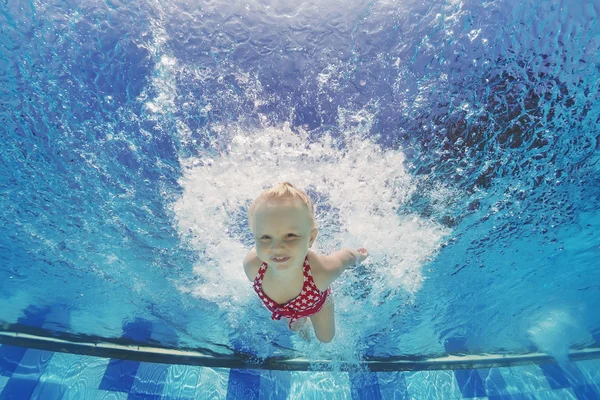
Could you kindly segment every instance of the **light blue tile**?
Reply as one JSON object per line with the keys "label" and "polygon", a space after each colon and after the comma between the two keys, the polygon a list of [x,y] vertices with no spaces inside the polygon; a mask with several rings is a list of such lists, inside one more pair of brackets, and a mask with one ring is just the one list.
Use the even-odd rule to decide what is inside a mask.
{"label": "light blue tile", "polygon": [[10,377],[0,376],[0,394],[6,385]]}
{"label": "light blue tile", "polygon": [[590,384],[600,385],[600,359],[589,360],[579,361],[575,363],[581,371],[587,383]]}
{"label": "light blue tile", "polygon": [[92,398],[95,400],[127,400],[129,395],[128,393],[121,392],[117,392],[101,390],[96,390]]}
{"label": "light blue tile", "polygon": [[543,391],[548,391],[552,390],[545,375],[539,366],[535,365],[527,365],[525,366],[499,368],[499,369],[506,384],[506,392],[509,394],[532,393]]}
{"label": "light blue tile", "polygon": [[229,370],[220,368],[214,368],[195,366],[171,365],[168,369],[165,379],[162,395],[164,399],[172,400],[177,399],[190,399],[211,398],[209,399],[225,398],[227,393]]}
{"label": "light blue tile", "polygon": [[227,394],[229,375],[229,369],[202,367],[200,371],[196,391],[198,398],[217,398],[222,399],[226,398]]}
{"label": "light blue tile", "polygon": [[199,378],[203,368],[198,366],[171,365],[169,366],[165,380],[162,394],[164,398],[173,399],[191,399],[198,398],[197,390]]}
{"label": "light blue tile", "polygon": [[443,371],[426,371],[408,372],[405,376],[407,389],[409,394],[409,398],[413,399],[461,399],[462,396],[452,370],[445,370]]}
{"label": "light blue tile", "polygon": [[[67,388],[66,392],[62,395],[64,399],[74,399],[93,398],[102,378],[104,372],[109,361],[107,358],[94,357],[63,353],[54,353],[44,372],[40,378],[40,383],[54,384],[61,385]],[[42,393],[45,385],[36,388],[32,394],[34,398],[43,398]]]}
{"label": "light blue tile", "polygon": [[284,400],[288,398],[290,392],[292,371],[269,370],[261,371],[261,376],[259,398],[261,400]]}
{"label": "light blue tile", "polygon": [[396,371],[394,372],[381,372],[377,373],[381,395],[383,399],[399,400],[402,399],[409,399],[408,390],[406,385],[405,372]]}
{"label": "light blue tile", "polygon": [[320,400],[324,399],[333,400],[351,399],[351,392],[349,378],[347,372],[330,372],[308,371],[295,371],[291,373],[290,385],[290,393],[288,399],[293,400],[297,399],[300,400],[311,399]]}
{"label": "light blue tile", "polygon": [[160,396],[163,392],[164,384],[168,371],[168,365],[164,364],[145,362],[141,362],[138,369],[130,391],[132,393],[142,395],[145,397]]}
{"label": "light blue tile", "polygon": [[536,400],[578,400],[577,397],[570,388],[561,389],[546,391],[542,391],[534,393],[533,394]]}

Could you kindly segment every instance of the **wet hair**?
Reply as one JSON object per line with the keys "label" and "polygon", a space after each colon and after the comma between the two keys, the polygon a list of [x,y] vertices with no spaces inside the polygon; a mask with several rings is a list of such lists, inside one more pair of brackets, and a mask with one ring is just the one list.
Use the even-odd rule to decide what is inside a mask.
{"label": "wet hair", "polygon": [[299,200],[302,204],[306,206],[310,214],[313,226],[316,228],[315,211],[313,203],[310,197],[303,191],[295,187],[290,182],[281,182],[266,190],[257,197],[252,203],[248,210],[248,221],[251,231],[252,229],[253,216],[257,206],[262,203],[268,201],[289,200],[287,199],[295,200]]}

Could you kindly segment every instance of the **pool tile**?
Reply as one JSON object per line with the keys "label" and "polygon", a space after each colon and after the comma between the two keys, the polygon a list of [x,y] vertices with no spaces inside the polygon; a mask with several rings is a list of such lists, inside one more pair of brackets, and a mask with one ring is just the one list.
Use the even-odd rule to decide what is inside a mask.
{"label": "pool tile", "polygon": [[3,345],[0,348],[0,376],[6,376],[10,377],[18,366],[27,350],[27,348],[13,346],[7,345]]}
{"label": "pool tile", "polygon": [[[54,353],[44,372],[40,378],[40,383],[58,384],[68,388],[60,399],[67,400],[74,400],[94,398],[97,390],[100,385],[103,375],[110,360],[105,358],[64,353]],[[33,394],[33,398],[45,398],[47,397],[37,396],[38,392],[37,386]]]}
{"label": "pool tile", "polygon": [[409,399],[408,390],[406,385],[405,376],[405,372],[398,371],[396,372],[381,372],[377,373],[379,382],[380,391],[383,399]]}
{"label": "pool tile", "polygon": [[363,399],[368,400],[379,400],[382,398],[379,385],[377,374],[372,372],[356,373],[349,373],[349,378],[351,386],[351,392],[353,400],[359,400]]}
{"label": "pool tile", "polygon": [[600,359],[594,359],[592,360],[588,360],[580,361],[576,363],[578,366],[585,380],[589,384],[596,385],[596,386],[600,385]]}
{"label": "pool tile", "polygon": [[193,399],[197,397],[196,393],[200,374],[202,367],[196,366],[170,365],[167,371],[163,388],[163,398],[167,400],[184,399]]}
{"label": "pool tile", "polygon": [[582,385],[578,386],[575,386],[571,388],[575,395],[578,400],[596,400],[600,399],[600,391],[595,386],[587,385]]}
{"label": "pool tile", "polygon": [[512,394],[490,395],[487,400],[535,400],[535,399],[532,394],[527,394],[516,393]]}
{"label": "pool tile", "polygon": [[8,382],[9,378],[10,377],[0,376],[0,394]]}
{"label": "pool tile", "polygon": [[60,400],[64,399],[65,395],[69,389],[68,387],[54,382],[45,382],[40,380],[35,387],[31,395],[31,399],[35,399],[54,400],[52,399]]}
{"label": "pool tile", "polygon": [[127,400],[128,398],[128,393],[111,391],[100,390],[96,390],[94,394],[94,397],[91,397],[92,399],[97,400]]}
{"label": "pool tile", "polygon": [[130,393],[137,395],[141,395],[150,398],[153,396],[162,396],[164,385],[168,371],[168,365],[155,363],[141,362],[137,371],[136,376],[131,388]]}
{"label": "pool tile", "polygon": [[107,367],[102,380],[100,384],[99,389],[103,390],[130,393],[138,369],[141,362],[126,360],[111,359]]}
{"label": "pool tile", "polygon": [[290,392],[291,382],[291,371],[266,370],[261,372],[261,380],[259,398],[261,400],[284,400],[288,398]]}
{"label": "pool tile", "polygon": [[454,373],[458,386],[463,398],[471,398],[485,396],[487,395],[484,385],[478,371],[473,369],[467,370],[455,370]]}
{"label": "pool tile", "polygon": [[291,383],[289,399],[306,400],[311,399],[320,400],[324,399],[333,400],[342,399],[346,400],[351,398],[351,388],[348,373],[344,372],[299,371],[295,371],[291,373]]}
{"label": "pool tile", "polygon": [[534,399],[537,400],[577,400],[576,396],[573,392],[571,388],[564,388],[566,389],[561,389],[546,391],[542,391],[534,393]]}
{"label": "pool tile", "polygon": [[0,394],[0,398],[5,400],[14,399],[16,400],[21,399],[27,399],[32,398],[32,394],[35,388],[38,383],[37,379],[32,379],[24,377],[14,376],[9,379],[9,380],[5,386]]}
{"label": "pool tile", "polygon": [[260,384],[260,374],[257,370],[239,369],[231,369],[230,371],[227,392],[227,399],[246,399],[251,400],[259,398]]}
{"label": "pool tile", "polygon": [[406,384],[408,390],[409,398],[422,399],[446,398],[451,399],[461,399],[462,396],[453,372],[449,370],[442,371],[425,371],[409,372],[405,374]]}
{"label": "pool tile", "polygon": [[499,368],[499,369],[506,384],[506,394],[512,394],[531,393],[535,392],[551,390],[556,388],[550,386],[548,381],[542,369],[537,365],[523,365],[523,366],[503,368]]}
{"label": "pool tile", "polygon": [[[0,394],[0,398],[5,399],[18,399],[31,398],[32,394],[39,382],[40,378],[53,355],[53,352],[34,349],[26,349],[20,361]],[[49,385],[48,387],[48,393],[50,393]]]}
{"label": "pool tile", "polygon": [[215,368],[195,366],[176,365],[172,365],[168,367],[163,387],[162,399],[167,400],[172,400],[213,399],[221,399],[226,397],[229,377],[229,370],[221,368]]}
{"label": "pool tile", "polygon": [[38,383],[35,387],[31,395],[32,398],[47,399],[63,399],[69,389],[68,377],[74,372],[67,369],[78,363],[82,356],[72,354],[54,353],[40,377]]}
{"label": "pool tile", "polygon": [[163,396],[162,395],[141,393],[131,392],[128,395],[127,400],[163,400]]}
{"label": "pool tile", "polygon": [[542,364],[540,367],[547,379],[551,388],[554,389],[559,389],[571,387],[577,382],[578,378],[583,381],[583,374],[580,372],[575,364],[569,362],[569,365],[549,364]]}
{"label": "pool tile", "polygon": [[500,368],[488,368],[486,369],[477,369],[477,371],[482,380],[483,385],[488,396],[489,395],[500,395],[508,393],[504,379]]}

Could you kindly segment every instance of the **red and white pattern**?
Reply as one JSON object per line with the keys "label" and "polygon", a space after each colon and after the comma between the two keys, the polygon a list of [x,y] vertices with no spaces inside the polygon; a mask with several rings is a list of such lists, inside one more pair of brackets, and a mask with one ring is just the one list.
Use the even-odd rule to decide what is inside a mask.
{"label": "red and white pattern", "polygon": [[268,297],[262,289],[262,282],[268,266],[265,262],[262,264],[254,281],[253,287],[263,302],[272,313],[272,320],[279,320],[281,317],[290,318],[289,326],[299,318],[306,317],[316,314],[323,306],[330,292],[330,287],[324,291],[320,291],[317,287],[312,277],[308,257],[306,257],[303,265],[304,285],[301,292],[297,297],[282,305],[278,304]]}

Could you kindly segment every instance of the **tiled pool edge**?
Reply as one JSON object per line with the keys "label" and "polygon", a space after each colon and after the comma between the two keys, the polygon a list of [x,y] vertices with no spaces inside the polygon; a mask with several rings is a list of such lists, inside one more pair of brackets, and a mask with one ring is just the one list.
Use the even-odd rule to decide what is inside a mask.
{"label": "tiled pool edge", "polygon": [[[276,357],[264,359],[258,364],[253,357],[244,355],[224,356],[213,356],[196,351],[168,349],[148,346],[126,345],[102,342],[85,342],[33,335],[24,333],[0,331],[0,344],[4,344],[50,351],[126,360],[167,364],[188,365],[209,367],[301,371],[330,370],[329,365],[334,363],[329,360],[311,360],[300,358],[293,359]],[[553,357],[543,353],[531,353],[519,355],[499,355],[489,354],[485,355],[449,356],[420,360],[398,359],[365,359],[360,365],[335,361],[335,368],[344,371],[367,370],[374,372],[441,370],[450,370],[505,367],[535,364],[556,363]],[[576,361],[600,358],[600,348],[589,348],[582,350],[572,351],[569,355],[569,361]]]}

